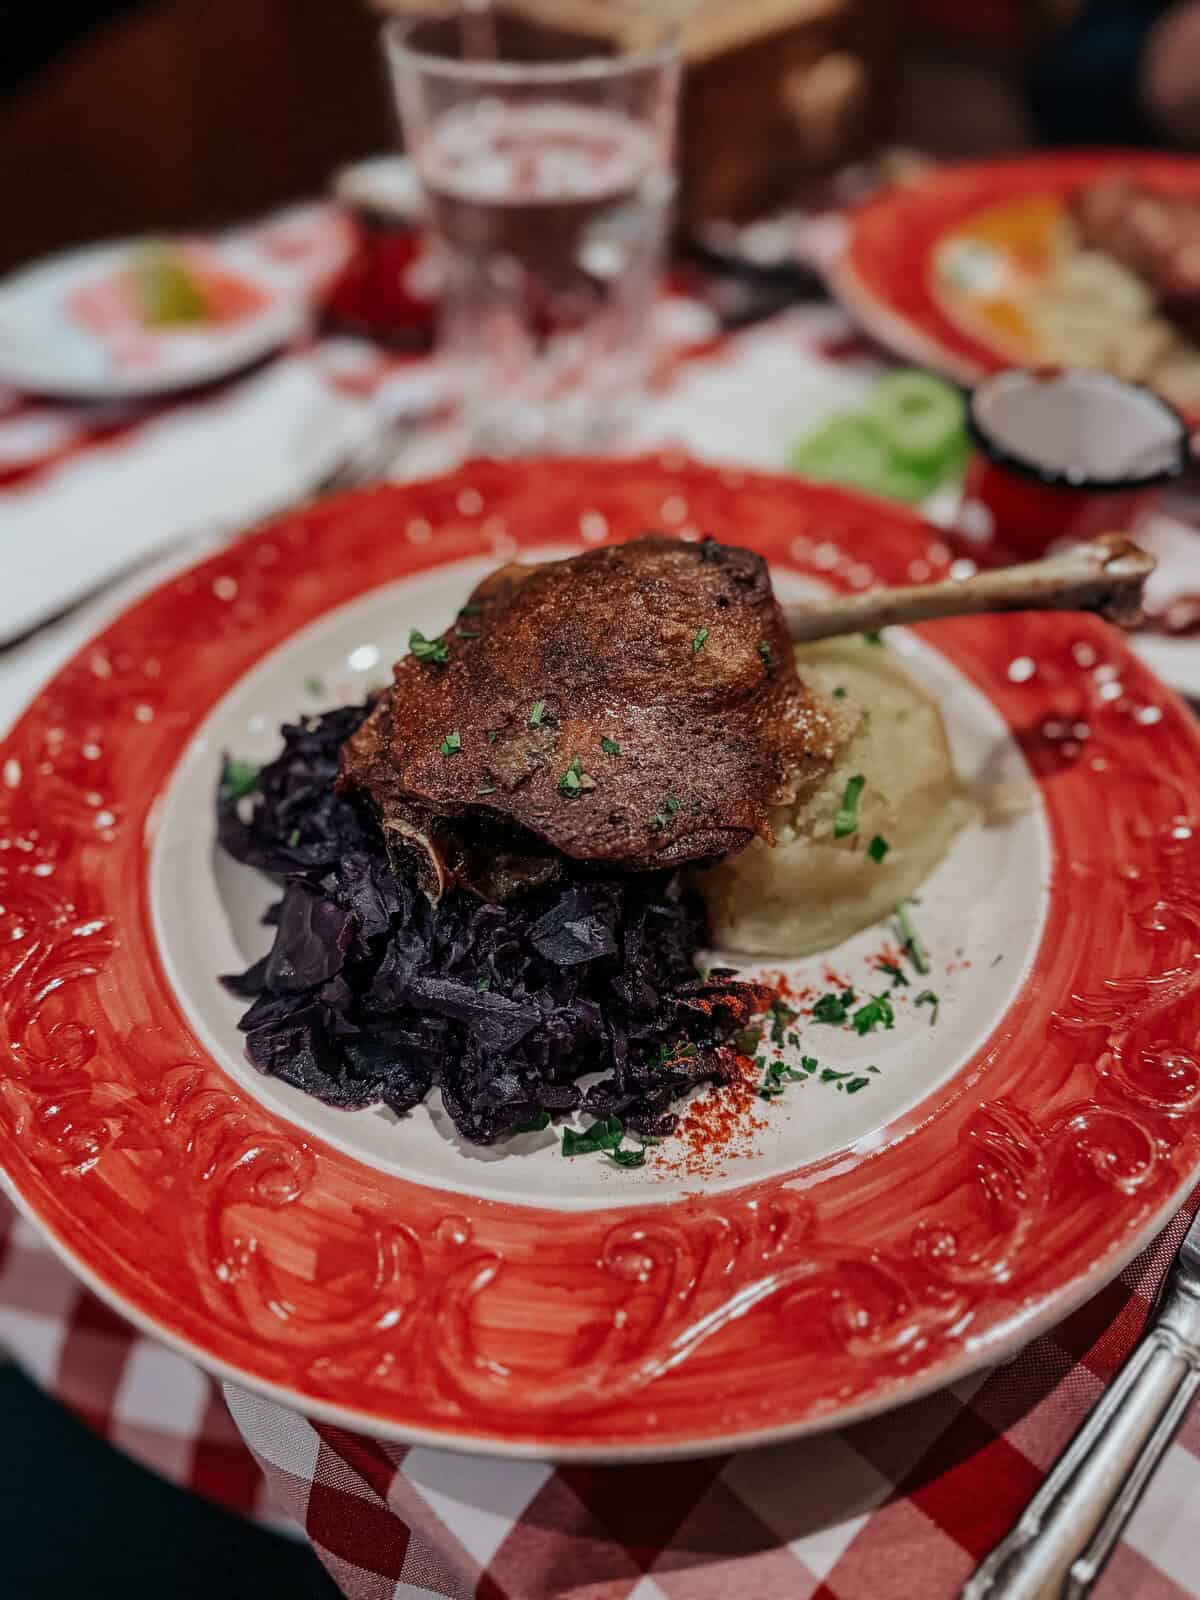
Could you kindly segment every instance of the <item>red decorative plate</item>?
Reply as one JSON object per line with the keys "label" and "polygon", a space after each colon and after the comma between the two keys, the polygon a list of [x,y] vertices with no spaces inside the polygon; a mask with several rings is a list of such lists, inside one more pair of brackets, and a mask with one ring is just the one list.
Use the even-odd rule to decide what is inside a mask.
{"label": "red decorative plate", "polygon": [[[847,245],[833,273],[834,287],[850,311],[875,335],[907,356],[966,383],[1008,364],[1036,364],[1047,359],[1022,316],[1020,285],[1033,285],[1047,269],[1054,233],[1072,193],[1097,179],[1122,173],[1167,192],[1200,194],[1200,161],[1183,156],[1110,150],[1048,154],[934,169],[910,184],[889,190],[853,213]],[[972,252],[971,272],[956,274],[955,262]]]}
{"label": "red decorative plate", "polygon": [[[266,754],[279,719],[377,680],[417,619],[439,627],[479,571],[519,550],[623,538],[654,524],[741,541],[770,556],[782,589],[806,579],[852,587],[944,572],[950,555],[932,530],[898,509],[794,480],[721,472],[672,460],[475,464],[444,480],[364,493],[290,514],[148,595],[93,641],[44,691],[0,750],[0,1156],[8,1188],[84,1277],[123,1312],[209,1367],[315,1414],[370,1432],[500,1453],[619,1458],[720,1450],[863,1416],[1001,1357],[1100,1287],[1172,1213],[1200,1161],[1199,740],[1186,712],[1099,622],[1046,615],[979,619],[896,636],[893,646],[941,696],[959,764],[970,782],[1034,780],[1028,809],[972,828],[922,894],[921,927],[933,954],[940,1020],[897,1000],[897,1028],[868,1042],[824,1028],[823,1055],[868,1050],[879,1074],[853,1099],[815,1083],[765,1111],[751,1150],[700,1176],[656,1162],[633,1174],[540,1146],[481,1156],[443,1137],[432,1114],[334,1113],[252,1073],[239,1058],[232,1007],[214,980],[261,938],[262,883],[214,854],[209,806],[221,745]],[[838,971],[861,976],[879,933],[838,950]]]}

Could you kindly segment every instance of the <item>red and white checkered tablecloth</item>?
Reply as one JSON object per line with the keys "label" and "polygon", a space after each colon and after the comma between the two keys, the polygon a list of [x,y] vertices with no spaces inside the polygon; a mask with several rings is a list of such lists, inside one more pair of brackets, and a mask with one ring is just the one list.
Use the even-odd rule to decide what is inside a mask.
{"label": "red and white checkered tablecloth", "polygon": [[[107,1439],[174,1482],[279,1528],[301,1529],[350,1600],[459,1596],[501,1600],[719,1600],[734,1592],[759,1600],[948,1600],[1030,1499],[1042,1475],[1136,1341],[1159,1283],[1200,1198],[1199,1189],[1162,1237],[1099,1296],[1013,1362],[874,1421],[789,1446],[666,1466],[590,1468],[488,1460],[373,1441],[318,1423],[234,1387],[224,1392],[186,1360],[143,1336],[78,1283],[31,1228],[0,1198],[0,1344],[36,1381]],[[640,444],[680,443],[693,452],[769,465],[783,461],[788,443],[830,411],[860,397],[874,359],[833,307],[797,309],[681,368],[666,362]],[[1101,1600],[1200,1600],[1200,1411],[1185,1424],[1096,1591]],[[4,404],[0,396],[0,507],[7,489],[53,493],[57,473],[94,449],[136,452],[143,419],[125,417],[115,433],[93,414]],[[43,678],[98,625],[111,601],[94,603],[8,656],[0,681],[0,727]],[[421,389],[423,364],[394,362],[355,342],[333,341],[314,354],[340,390],[373,397],[389,379]],[[681,301],[676,349],[701,331]],[[418,447],[410,470],[433,470],[442,461]]]}
{"label": "red and white checkered tablecloth", "polygon": [[[1162,1236],[1107,1289],[1010,1363],[880,1418],[792,1445],[669,1465],[595,1468],[497,1461],[383,1443],[320,1424],[237,1388],[220,1389],[187,1361],[138,1333],[76,1281],[31,1228],[0,1200],[0,1343],[41,1385],[106,1438],[170,1480],[275,1526],[299,1526],[349,1600],[728,1600],[949,1600],[1031,1497],[1043,1474],[1139,1337],[1161,1278],[1200,1199],[1200,1188]],[[1095,1592],[1097,1600],[1193,1600],[1200,1595],[1200,1409],[1185,1423]]]}

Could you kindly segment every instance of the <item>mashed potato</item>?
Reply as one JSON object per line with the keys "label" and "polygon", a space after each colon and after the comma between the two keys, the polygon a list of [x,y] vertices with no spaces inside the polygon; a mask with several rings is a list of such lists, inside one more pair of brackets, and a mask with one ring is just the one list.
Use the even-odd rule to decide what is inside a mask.
{"label": "mashed potato", "polygon": [[[838,720],[842,749],[830,770],[772,818],[779,843],[773,848],[759,841],[716,866],[696,871],[695,880],[706,901],[718,949],[794,957],[833,947],[891,912],[938,865],[972,808],[955,774],[944,725],[938,707],[904,674],[890,650],[855,639],[839,639],[798,648],[798,667],[806,683],[828,700]],[[841,839],[834,836],[834,822],[850,776],[865,778],[858,803],[858,831]],[[888,851],[879,863],[867,851],[875,835],[887,841]]]}
{"label": "mashed potato", "polygon": [[1044,359],[1055,364],[1101,368],[1125,379],[1148,384],[1174,404],[1188,409],[1200,403],[1200,347],[1158,312],[1152,291],[1140,278],[1104,252],[1074,248],[1069,244],[1056,268],[1030,300],[1027,311]]}

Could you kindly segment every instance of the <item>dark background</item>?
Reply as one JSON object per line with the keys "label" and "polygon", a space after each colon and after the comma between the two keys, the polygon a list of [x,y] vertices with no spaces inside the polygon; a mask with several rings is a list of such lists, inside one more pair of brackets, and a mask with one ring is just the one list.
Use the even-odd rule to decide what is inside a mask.
{"label": "dark background", "polygon": [[[405,0],[41,0],[13,0],[0,67],[0,170],[5,194],[0,269],[65,244],[150,229],[201,228],[256,213],[289,199],[321,193],[338,166],[396,144],[396,123],[377,39],[382,10]],[[1038,140],[1132,143],[1170,140],[1171,132],[1139,103],[1138,72],[1149,30],[1167,12],[1198,0],[893,0],[793,0],[793,21],[770,38],[693,59],[684,117],[687,188],[710,214],[753,211],[807,174],[836,167],[883,137],[956,156],[1018,148]],[[752,18],[756,0],[703,0],[702,16],[726,7]],[[1195,75],[1200,89],[1200,25]],[[557,1],[536,0],[542,15]]]}
{"label": "dark background", "polygon": [[10,1365],[0,1366],[0,1591],[8,1600],[338,1600],[340,1593],[306,1544],[262,1530],[164,1482],[107,1445]]}

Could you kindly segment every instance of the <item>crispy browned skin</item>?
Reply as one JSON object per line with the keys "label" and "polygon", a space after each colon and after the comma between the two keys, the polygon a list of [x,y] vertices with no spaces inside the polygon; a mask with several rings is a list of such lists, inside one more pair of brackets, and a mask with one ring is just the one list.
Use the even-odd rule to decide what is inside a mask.
{"label": "crispy browned skin", "polygon": [[384,695],[342,750],[342,783],[367,795],[379,820],[390,858],[395,869],[413,868],[421,886],[433,901],[455,882],[490,900],[502,901],[516,888],[546,881],[557,874],[559,857],[544,843],[505,820],[491,815],[441,816],[424,803],[405,794],[389,758],[392,691]]}
{"label": "crispy browned skin", "polygon": [[[396,664],[394,685],[343,755],[343,782],[369,793],[381,814],[414,805],[425,820],[464,817],[504,819],[569,856],[643,869],[720,856],[770,834],[769,809],[788,800],[812,767],[832,759],[833,737],[828,716],[799,682],[784,620],[762,558],[742,549],[652,536],[553,563],[502,568],[479,585],[455,628],[441,636],[451,655],[444,665],[423,663],[410,654]],[[457,733],[459,753],[442,754],[443,742]],[[578,789],[564,777],[578,756]],[[605,753],[601,740],[615,741],[620,753]]]}

